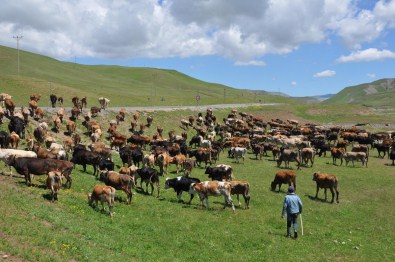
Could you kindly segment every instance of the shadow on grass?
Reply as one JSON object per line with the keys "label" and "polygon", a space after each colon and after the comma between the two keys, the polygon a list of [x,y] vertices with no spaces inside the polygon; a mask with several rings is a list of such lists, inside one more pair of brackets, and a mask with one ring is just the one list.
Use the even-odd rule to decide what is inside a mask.
{"label": "shadow on grass", "polygon": [[334,204],[336,202],[331,203],[333,202],[324,199],[318,198],[314,198],[316,197],[311,195],[305,194],[305,196],[307,196],[310,200],[314,201],[319,202],[330,204]]}

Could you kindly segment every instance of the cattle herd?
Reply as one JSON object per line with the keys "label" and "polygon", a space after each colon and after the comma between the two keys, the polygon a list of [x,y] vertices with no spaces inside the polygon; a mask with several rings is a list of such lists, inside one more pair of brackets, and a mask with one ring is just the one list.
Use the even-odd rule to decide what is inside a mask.
{"label": "cattle herd", "polygon": [[[8,125],[9,132],[0,131],[0,157],[8,166],[24,176],[27,186],[32,184],[31,175],[47,175],[46,185],[51,191],[51,201],[57,200],[59,191],[65,179],[64,186],[71,187],[72,181],[72,172],[76,165],[81,165],[85,173],[87,164],[93,167],[93,175],[103,183],[98,184],[88,196],[88,203],[92,205],[100,200],[103,209],[106,201],[112,218],[116,190],[125,191],[127,204],[132,204],[133,190],[140,178],[140,189],[146,193],[153,195],[156,187],[156,196],[160,197],[160,178],[168,174],[169,165],[175,165],[177,174],[182,171],[182,176],[165,179],[165,189],[173,188],[177,195],[178,201],[182,202],[182,192],[187,192],[190,196],[188,203],[198,194],[202,206],[208,207],[208,196],[224,196],[224,208],[228,206],[235,210],[231,195],[236,195],[240,206],[239,195],[243,196],[246,209],[250,206],[250,185],[248,181],[236,181],[232,166],[218,163],[220,159],[220,153],[226,151],[229,158],[234,158],[233,164],[243,165],[248,151],[258,160],[270,153],[280,169],[284,162],[284,169],[277,172],[271,185],[272,190],[280,189],[282,184],[292,185],[296,188],[296,171],[290,166],[290,162],[295,162],[298,168],[313,166],[315,158],[331,154],[333,165],[353,165],[360,161],[362,166],[368,167],[369,156],[377,149],[377,157],[391,159],[394,166],[395,156],[395,132],[383,132],[371,133],[355,126],[348,128],[337,126],[326,127],[314,124],[299,125],[299,121],[275,119],[267,121],[253,115],[233,109],[224,119],[218,120],[209,107],[206,112],[191,116],[187,119],[180,119],[180,129],[186,131],[179,134],[170,129],[166,138],[162,127],[158,125],[152,136],[146,135],[146,128],[152,128],[153,117],[149,116],[142,120],[137,112],[130,115],[130,134],[124,134],[119,131],[128,114],[124,109],[120,110],[113,120],[109,121],[107,128],[95,119],[107,108],[110,100],[103,97],[98,98],[99,105],[87,109],[88,102],[86,97],[80,98],[76,96],[72,98],[73,107],[69,110],[63,109],[63,98],[51,93],[49,98],[53,108],[60,107],[55,113],[46,112],[38,106],[41,95],[32,94],[27,109],[23,105],[18,109],[11,96],[3,93],[0,97],[0,125]],[[336,193],[336,202],[339,203],[338,178],[334,175],[315,172],[312,179],[316,182],[316,199],[320,188],[323,188],[327,200],[327,188],[332,192],[332,204]],[[192,170],[197,167],[205,168],[206,182],[191,176]],[[118,153],[123,165],[116,172],[113,158],[114,154]],[[87,128],[85,133],[77,132],[78,125]],[[25,140],[26,147],[22,149],[21,139]],[[188,139],[188,134],[192,131],[197,133]],[[142,186],[143,181],[146,185],[145,192]]]}

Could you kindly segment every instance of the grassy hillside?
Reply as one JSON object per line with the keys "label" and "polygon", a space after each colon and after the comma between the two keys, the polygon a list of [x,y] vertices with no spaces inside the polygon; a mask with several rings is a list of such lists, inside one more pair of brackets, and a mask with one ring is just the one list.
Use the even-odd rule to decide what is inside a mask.
{"label": "grassy hillside", "polygon": [[173,70],[169,70],[150,68],[136,68],[116,66],[105,66],[101,65],[91,66],[59,61],[48,57],[20,50],[20,74],[17,73],[17,49],[0,46],[0,81],[1,91],[13,95],[15,102],[19,105],[28,103],[28,96],[32,93],[39,93],[45,98],[44,103],[48,102],[50,93],[54,93],[59,96],[63,96],[67,106],[71,106],[71,97],[76,96],[80,97],[87,96],[88,100],[96,105],[98,97],[103,96],[108,97],[111,101],[111,106],[139,106],[162,105],[196,105],[196,95],[200,96],[199,104],[237,103],[266,102],[282,102],[293,103],[292,99],[279,96],[268,95],[264,93],[237,89],[217,84],[204,82]]}
{"label": "grassy hillside", "polygon": [[332,97],[322,102],[322,104],[346,104],[351,103],[375,107],[380,107],[393,105],[393,102],[395,98],[395,79],[391,78],[389,79],[383,79],[372,82],[346,88]]}

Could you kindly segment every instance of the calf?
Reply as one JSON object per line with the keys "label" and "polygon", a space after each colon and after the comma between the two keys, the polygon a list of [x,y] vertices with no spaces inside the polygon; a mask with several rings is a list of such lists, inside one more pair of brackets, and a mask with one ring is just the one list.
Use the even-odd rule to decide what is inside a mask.
{"label": "calf", "polygon": [[[192,183],[200,183],[200,180],[196,178],[179,176],[180,177],[169,179],[171,178],[166,178],[165,187],[165,189],[173,188],[176,193],[178,198],[178,202],[183,202],[181,198],[182,194],[182,191],[189,192],[190,187]],[[188,203],[189,205],[194,197],[194,194],[190,194],[190,199]]]}
{"label": "calf", "polygon": [[174,156],[172,159],[171,163],[175,164],[176,166],[176,172],[178,175],[180,167],[183,168],[184,164],[184,163],[186,160],[186,156],[182,154],[181,154]]}
{"label": "calf", "polygon": [[104,211],[104,202],[105,200],[108,204],[110,215],[111,218],[113,215],[112,211],[114,203],[115,197],[116,189],[110,186],[102,185],[96,185],[93,190],[91,194],[88,194],[88,203],[91,207],[93,203],[94,200],[95,202],[96,209],[98,209],[98,202],[100,199],[102,207],[102,211]]}
{"label": "calf", "polygon": [[344,158],[346,162],[346,166],[348,166],[348,163],[351,161],[353,165],[353,167],[355,166],[354,163],[354,161],[361,161],[363,167],[364,165],[367,167],[368,158],[366,154],[367,153],[361,152],[346,152],[345,154],[344,152],[343,158]]}
{"label": "calf", "polygon": [[293,184],[295,191],[296,189],[296,172],[287,170],[279,170],[275,175],[275,177],[272,183],[271,184],[271,190],[273,191],[276,189],[277,185],[279,186],[278,191],[279,193],[282,184],[287,184],[290,186]]}
{"label": "calf", "polygon": [[332,195],[332,204],[334,201],[334,191],[336,191],[336,202],[339,203],[339,192],[337,188],[338,186],[338,180],[336,176],[334,175],[325,174],[317,172],[316,171],[313,175],[313,181],[316,181],[316,192],[315,199],[316,197],[317,199],[318,195],[319,188],[324,188],[325,196],[325,202],[327,199],[327,191],[328,187],[331,191]]}
{"label": "calf", "polygon": [[236,194],[239,206],[240,208],[241,204],[239,198],[239,196],[241,193],[245,201],[245,209],[249,209],[250,195],[250,186],[248,182],[244,181],[231,181],[231,195],[232,195]]}
{"label": "calf", "polygon": [[157,193],[158,191],[157,197],[161,196],[160,195],[160,192],[159,175],[156,169],[149,167],[144,167],[140,169],[137,169],[136,172],[136,181],[139,177],[141,179],[140,184],[140,188],[142,188],[142,182],[144,181],[146,184],[146,193],[149,194],[148,188],[148,184],[152,185],[151,186],[151,195],[153,195],[154,188],[154,184],[156,184],[157,188]]}
{"label": "calf", "polygon": [[58,200],[58,193],[60,189],[61,183],[61,172],[57,171],[50,171],[46,180],[46,184],[47,188],[51,190],[51,201]]}
{"label": "calf", "polygon": [[228,204],[230,204],[234,213],[236,211],[235,210],[233,202],[231,196],[231,187],[232,187],[230,182],[214,181],[203,181],[205,182],[196,183],[192,183],[190,187],[189,193],[192,194],[196,192],[197,192],[201,202],[201,204],[204,208],[204,200],[206,200],[206,206],[207,210],[209,208],[208,201],[208,197],[211,196],[224,196],[224,207],[225,209]]}
{"label": "calf", "polygon": [[14,132],[12,132],[9,136],[9,138],[8,139],[12,149],[17,149],[20,139],[19,135]]}
{"label": "calf", "polygon": [[184,170],[184,174],[187,178],[191,174],[193,167],[195,167],[196,164],[196,160],[195,159],[187,158],[184,163],[183,166]]}
{"label": "calf", "polygon": [[127,201],[126,199],[127,204],[131,204],[132,196],[133,196],[132,189],[134,187],[135,183],[134,177],[124,174],[120,174],[116,172],[112,171],[105,171],[100,174],[100,180],[104,182],[107,186],[111,186],[118,190],[122,190],[126,193],[127,197]]}

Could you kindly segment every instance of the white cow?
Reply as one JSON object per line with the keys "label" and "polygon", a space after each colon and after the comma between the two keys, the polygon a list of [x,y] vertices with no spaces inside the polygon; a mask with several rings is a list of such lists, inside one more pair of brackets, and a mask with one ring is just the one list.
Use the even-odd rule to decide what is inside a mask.
{"label": "white cow", "polygon": [[203,181],[205,182],[197,183],[192,183],[190,187],[189,194],[193,194],[197,192],[202,205],[204,208],[204,204],[203,201],[206,200],[206,206],[207,210],[209,208],[208,201],[208,196],[224,196],[224,208],[226,208],[226,206],[230,204],[232,208],[233,212],[235,212],[235,208],[231,197],[231,183],[229,182],[217,181]]}

